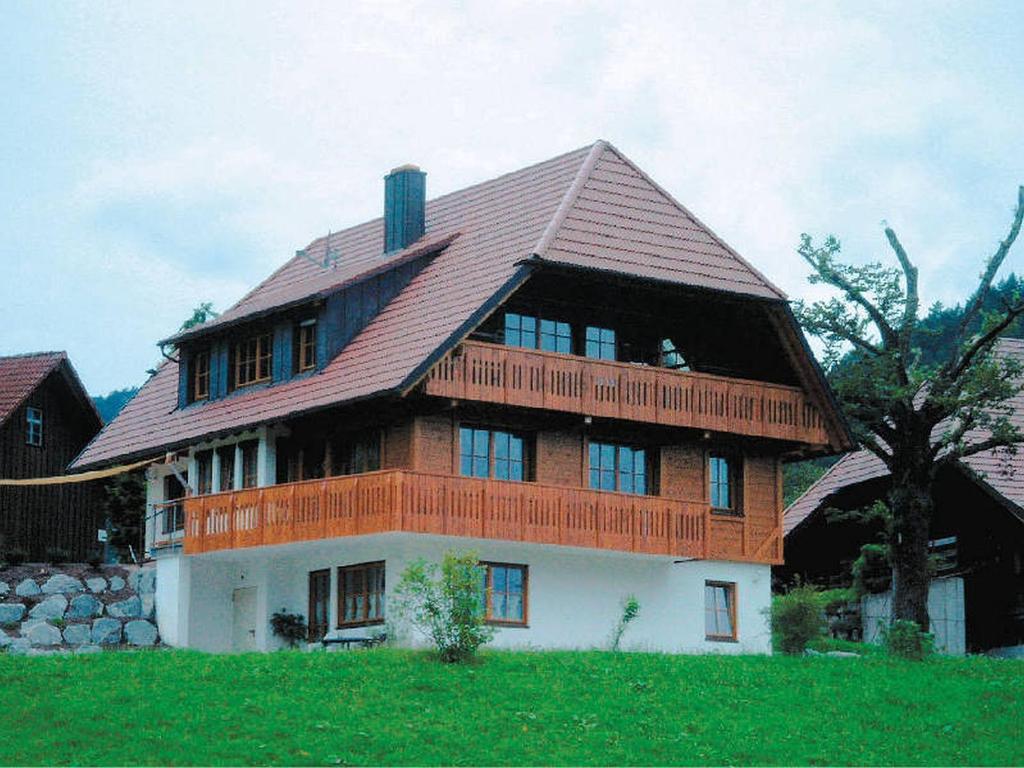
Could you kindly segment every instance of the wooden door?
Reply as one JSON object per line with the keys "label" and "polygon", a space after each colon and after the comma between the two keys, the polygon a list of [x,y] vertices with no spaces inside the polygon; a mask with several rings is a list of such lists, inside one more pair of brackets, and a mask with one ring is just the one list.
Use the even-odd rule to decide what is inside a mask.
{"label": "wooden door", "polygon": [[233,593],[233,618],[232,649],[237,652],[257,651],[256,638],[257,588],[253,587],[235,589]]}

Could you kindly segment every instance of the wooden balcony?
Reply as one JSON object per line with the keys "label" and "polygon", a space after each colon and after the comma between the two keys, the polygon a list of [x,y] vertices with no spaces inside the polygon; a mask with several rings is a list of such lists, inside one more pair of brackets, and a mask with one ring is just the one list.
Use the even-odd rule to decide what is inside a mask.
{"label": "wooden balcony", "polygon": [[397,531],[561,545],[661,555],[702,558],[708,556],[709,509],[706,503],[536,484],[439,475],[403,470],[387,470],[378,472],[185,498],[184,553],[189,554]]}
{"label": "wooden balcony", "polygon": [[699,373],[680,371],[516,348],[476,341],[467,341],[432,368],[425,382],[426,394],[456,399],[480,401],[574,413],[586,415],[779,439],[815,445],[828,444],[829,438],[820,412],[799,388]]}

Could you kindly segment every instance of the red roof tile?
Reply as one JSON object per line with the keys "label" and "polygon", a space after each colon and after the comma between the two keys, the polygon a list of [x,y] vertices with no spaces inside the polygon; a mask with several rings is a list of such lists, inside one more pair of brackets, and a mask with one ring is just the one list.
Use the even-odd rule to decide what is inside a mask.
{"label": "red roof tile", "polygon": [[[788,534],[819,510],[824,508],[829,497],[842,490],[867,481],[887,477],[889,471],[880,459],[866,450],[860,450],[843,457],[786,509],[784,515],[784,536]],[[975,475],[1008,501],[1024,510],[1024,450],[1012,455],[1001,449],[968,456],[962,463]],[[1024,339],[1000,339],[995,353],[1014,356],[1024,361]],[[1024,393],[1020,393],[1010,400],[1011,420],[1019,429],[1024,430]],[[968,443],[986,438],[986,432],[978,431],[967,435]],[[944,429],[943,424],[936,431]]]}
{"label": "red roof tile", "polygon": [[[427,202],[426,241],[456,232],[460,235],[430,262],[411,281],[324,370],[314,376],[177,410],[177,365],[167,362],[78,458],[74,468],[84,468],[181,445],[200,438],[363,397],[400,391],[414,382],[432,356],[466,332],[475,313],[511,281],[526,273],[519,262],[531,256],[763,297],[782,298],[782,294],[605,141]],[[222,316],[218,323],[228,322],[323,290],[404,256],[383,258],[383,221],[379,218],[313,242],[306,251],[316,260],[328,250],[339,253],[339,269],[324,269],[297,255]]]}
{"label": "red roof tile", "polygon": [[42,352],[14,356],[0,357],[0,425],[4,422],[57,366],[67,358],[65,352]]}

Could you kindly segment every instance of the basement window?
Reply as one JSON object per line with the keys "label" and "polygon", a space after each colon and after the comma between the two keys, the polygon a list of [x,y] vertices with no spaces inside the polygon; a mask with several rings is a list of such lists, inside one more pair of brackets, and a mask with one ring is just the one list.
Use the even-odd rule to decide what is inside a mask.
{"label": "basement window", "polygon": [[33,407],[27,407],[26,412],[26,443],[31,446],[42,447],[43,443],[43,417],[41,409]]}
{"label": "basement window", "polygon": [[483,593],[481,601],[484,611],[485,620],[492,624],[525,626],[527,622],[527,600],[528,566],[516,564],[481,562],[480,565],[483,570]]}
{"label": "basement window", "polygon": [[705,581],[705,621],[706,639],[712,641],[737,641],[736,610],[736,584],[731,582]]}
{"label": "basement window", "polygon": [[380,561],[340,567],[338,571],[338,584],[339,598],[338,627],[361,626],[384,623],[385,582],[385,563]]}

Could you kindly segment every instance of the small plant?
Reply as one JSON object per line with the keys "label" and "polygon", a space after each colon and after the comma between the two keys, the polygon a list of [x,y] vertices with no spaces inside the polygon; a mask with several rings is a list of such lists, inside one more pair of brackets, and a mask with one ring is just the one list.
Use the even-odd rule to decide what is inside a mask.
{"label": "small plant", "polygon": [[304,617],[300,614],[287,612],[283,609],[273,614],[270,621],[273,633],[284,640],[289,648],[293,648],[308,637],[308,629]]}
{"label": "small plant", "polygon": [[68,562],[70,558],[70,553],[66,549],[58,547],[48,547],[46,550],[46,562],[52,565],[59,565]]}
{"label": "small plant", "polygon": [[611,650],[615,652],[619,650],[622,637],[628,626],[638,616],[640,608],[639,600],[633,595],[629,595],[622,601],[621,615],[617,624],[613,630],[612,635]]}
{"label": "small plant", "polygon": [[49,623],[53,626],[62,630],[67,626],[67,622],[64,618],[60,617],[50,618]]}
{"label": "small plant", "polygon": [[28,559],[28,555],[26,551],[18,547],[11,547],[4,552],[2,558],[5,563],[10,566],[18,566],[22,564]]}
{"label": "small plant", "polygon": [[770,621],[772,634],[780,650],[787,654],[802,654],[810,642],[820,638],[824,635],[826,624],[821,595],[810,585],[796,586],[786,594],[777,596],[773,599],[770,611]]}
{"label": "small plant", "polygon": [[901,658],[913,660],[922,660],[934,653],[934,636],[929,633],[922,631],[917,623],[909,620],[895,620],[887,627],[883,627],[882,631],[884,644],[889,654]]}
{"label": "small plant", "polygon": [[90,550],[85,562],[94,570],[99,571],[103,563],[103,553],[99,550]]}
{"label": "small plant", "polygon": [[493,629],[485,624],[483,605],[484,570],[480,567],[477,555],[472,552],[446,552],[440,565],[419,560],[407,567],[396,589],[396,610],[414,626],[431,638],[442,661],[448,663],[464,662],[473,657],[480,646],[493,638]]}

